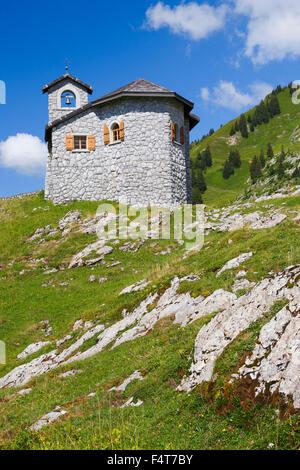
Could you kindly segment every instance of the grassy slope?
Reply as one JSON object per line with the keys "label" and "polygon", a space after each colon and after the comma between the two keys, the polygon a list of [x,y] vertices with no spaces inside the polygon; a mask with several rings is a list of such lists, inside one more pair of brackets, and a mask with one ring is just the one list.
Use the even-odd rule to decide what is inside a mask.
{"label": "grassy slope", "polygon": [[[199,387],[189,395],[177,392],[175,388],[189,368],[196,335],[201,327],[209,318],[199,320],[183,329],[179,329],[168,319],[163,320],[146,336],[120,346],[112,351],[108,348],[90,359],[55,370],[31,381],[32,390],[27,396],[18,396],[13,389],[0,390],[0,448],[60,449],[64,448],[131,449],[242,449],[267,448],[271,442],[276,449],[298,448],[300,443],[298,418],[280,401],[270,401],[264,406],[242,390],[234,390],[225,383],[238,366],[243,356],[252,350],[260,328],[282,305],[275,305],[266,318],[254,324],[226,349],[216,366],[217,381],[214,385]],[[179,247],[167,256],[153,256],[154,252],[168,245],[169,241],[161,241],[155,249],[148,240],[138,253],[123,253],[117,247],[108,258],[123,264],[110,270],[101,264],[93,269],[86,267],[45,275],[40,267],[21,276],[18,272],[27,267],[28,258],[44,256],[49,266],[58,266],[93,240],[93,236],[71,234],[67,240],[56,246],[53,240],[40,245],[25,241],[37,228],[51,223],[54,227],[60,217],[70,210],[80,208],[84,215],[95,214],[97,203],[75,203],[66,207],[54,207],[37,197],[0,203],[10,213],[8,217],[0,214],[0,264],[5,265],[0,271],[0,277],[7,276],[7,280],[0,280],[0,338],[7,343],[8,364],[0,367],[0,377],[20,363],[15,357],[31,343],[45,338],[38,322],[48,319],[53,329],[52,341],[70,332],[74,321],[95,319],[110,324],[120,319],[123,308],[132,309],[151,292],[166,288],[174,276],[192,273],[201,274],[200,281],[182,284],[181,291],[192,289],[193,295],[208,295],[218,288],[230,289],[237,270],[228,271],[216,279],[215,272],[229,260],[243,252],[253,250],[257,254],[243,265],[248,271],[248,279],[258,281],[267,276],[270,270],[278,271],[300,261],[299,228],[292,220],[293,212],[284,223],[270,230],[256,231],[245,229],[228,234],[215,233],[206,238],[205,249],[182,260],[183,248]],[[56,423],[36,434],[29,432],[26,428],[59,404],[69,413]],[[108,392],[109,388],[120,383],[138,368],[146,379],[131,383],[124,393]],[[145,291],[119,297],[121,289],[145,277],[152,281]],[[144,400],[144,405],[138,408],[115,408],[131,396]],[[287,211],[300,211],[300,198],[289,198],[283,208]],[[83,373],[67,379],[58,378],[58,373],[73,368],[81,368]],[[87,282],[91,274],[101,277],[108,276],[108,282],[102,285]],[[40,287],[47,279],[53,279],[56,287]],[[279,408],[287,413],[279,418],[274,411]],[[58,287],[56,283],[68,280],[70,286]],[[97,396],[89,399],[83,398],[95,391]],[[280,206],[283,200],[276,200],[273,205]],[[45,348],[42,352],[52,350],[51,346]],[[258,204],[257,208],[263,209],[264,204]],[[233,244],[226,243],[231,237]],[[28,361],[41,353],[29,357]]]}
{"label": "grassy slope", "polygon": [[[290,138],[295,128],[300,122],[300,105],[293,105],[289,91],[288,89],[278,95],[281,109],[281,114],[271,119],[269,123],[257,127],[254,133],[249,132],[249,138],[239,140],[237,147],[241,153],[242,161],[242,166],[240,170],[235,170],[235,174],[228,180],[224,180],[222,176],[222,167],[229,154],[231,148],[227,143],[231,127],[235,123],[235,119],[222,127],[211,136],[192,148],[191,155],[192,159],[196,158],[198,152],[203,150],[210,144],[214,163],[212,168],[207,170],[206,178],[208,189],[204,196],[204,202],[210,205],[221,206],[233,199],[246,188],[246,182],[249,175],[249,163],[255,155],[259,155],[262,148],[266,151],[269,141],[272,145],[275,153],[280,152],[282,144],[287,149],[298,151],[300,150],[300,142],[295,143],[291,142]],[[246,115],[253,112],[251,109]]]}

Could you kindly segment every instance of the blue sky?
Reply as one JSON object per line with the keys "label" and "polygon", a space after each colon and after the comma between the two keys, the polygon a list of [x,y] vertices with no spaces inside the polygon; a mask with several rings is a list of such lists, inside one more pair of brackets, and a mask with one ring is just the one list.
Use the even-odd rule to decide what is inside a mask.
{"label": "blue sky", "polygon": [[195,103],[195,111],[201,118],[201,123],[192,131],[191,138],[198,139],[211,128],[215,129],[254,105],[271,88],[300,78],[300,5],[298,0],[232,0],[185,2],[167,0],[163,2],[140,0],[106,2],[91,0],[86,4],[77,0],[51,1],[48,5],[31,0],[17,4],[6,2],[4,14],[1,22],[0,77],[6,84],[6,104],[0,104],[0,196],[39,189],[44,185],[44,157],[41,144],[34,140],[33,163],[28,155],[27,140],[6,140],[18,134],[28,134],[43,140],[44,127],[47,122],[47,97],[41,93],[42,86],[63,74],[66,57],[70,62],[70,73],[94,87],[93,99],[141,77],[165,86],[177,92]]}

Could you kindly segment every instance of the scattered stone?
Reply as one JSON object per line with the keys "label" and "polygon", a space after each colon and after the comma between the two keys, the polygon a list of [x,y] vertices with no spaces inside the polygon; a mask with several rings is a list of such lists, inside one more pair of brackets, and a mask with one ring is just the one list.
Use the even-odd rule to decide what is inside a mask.
{"label": "scattered stone", "polygon": [[96,280],[96,276],[92,275],[91,275],[89,279],[89,282],[95,282]]}
{"label": "scattered stone", "polygon": [[66,372],[59,374],[58,377],[62,378],[66,378],[72,376],[73,376],[79,373],[82,373],[83,371],[79,369],[77,370],[74,369],[70,370]]}
{"label": "scattered stone", "polygon": [[35,432],[39,431],[42,427],[47,426],[58,419],[60,417],[66,414],[67,412],[63,410],[58,406],[52,411],[41,418],[35,423],[29,427],[30,430]]}
{"label": "scattered stone", "polygon": [[125,379],[123,383],[117,387],[113,387],[108,391],[125,391],[128,385],[134,380],[142,380],[144,379],[139,370],[137,370],[126,379]]}
{"label": "scattered stone", "polygon": [[82,215],[81,211],[77,210],[75,210],[67,213],[64,217],[60,219],[58,225],[60,230],[62,231],[64,230],[71,225],[75,224],[80,219]]}
{"label": "scattered stone", "polygon": [[99,278],[99,284],[102,284],[108,280],[108,278],[106,277],[101,277],[103,278]]}
{"label": "scattered stone", "polygon": [[60,340],[57,340],[56,345],[57,348],[61,346],[63,344],[73,338],[72,337],[71,335],[66,335],[65,337]]}
{"label": "scattered stone", "polygon": [[139,240],[131,242],[127,242],[119,248],[121,251],[125,252],[129,252],[136,253],[142,247],[145,242],[145,240],[141,239],[143,240]]}
{"label": "scattered stone", "polygon": [[143,401],[139,399],[138,399],[136,403],[133,402],[134,398],[132,397],[130,397],[129,400],[122,405],[121,404],[120,408],[124,408],[130,406],[134,407],[138,407],[142,405],[143,403]]}
{"label": "scattered stone", "polygon": [[17,392],[19,395],[25,395],[30,393],[32,389],[33,388],[25,388],[27,389],[23,389]]}
{"label": "scattered stone", "polygon": [[146,279],[142,279],[144,280],[139,281],[132,285],[125,288],[121,291],[119,295],[128,294],[134,292],[140,291],[145,289],[145,288],[149,283]]}
{"label": "scattered stone", "polygon": [[[104,245],[105,241],[99,240],[84,248],[81,252],[74,256],[68,268],[69,269],[76,267],[85,266],[90,266],[99,262],[103,260],[106,255],[112,253],[113,249],[112,247]],[[96,254],[100,255],[98,258],[86,260],[84,258],[88,257],[92,252],[96,252]]]}
{"label": "scattered stone", "polygon": [[251,253],[245,253],[238,256],[238,257],[231,260],[227,262],[221,270],[217,273],[216,277],[219,277],[224,271],[236,268],[242,263],[246,261],[252,257],[253,256],[253,252],[249,252]]}
{"label": "scattered stone", "polygon": [[256,283],[255,282],[251,282],[246,279],[242,279],[240,280],[236,280],[232,287],[233,292],[237,292],[239,290],[248,290],[255,286]]}
{"label": "scattered stone", "polygon": [[247,272],[243,270],[239,271],[236,275],[236,278],[239,279],[245,277],[247,274]]}
{"label": "scattered stone", "polygon": [[24,359],[28,356],[38,351],[48,344],[51,344],[51,342],[47,341],[43,342],[40,342],[34,343],[26,347],[26,349],[21,353],[17,355],[17,358],[20,359]]}
{"label": "scattered stone", "polygon": [[53,269],[45,271],[44,272],[43,274],[46,275],[58,272],[59,270],[55,268],[53,268]]}
{"label": "scattered stone", "polygon": [[121,262],[114,262],[116,263],[108,264],[105,266],[108,268],[112,268],[118,266],[122,264]]}
{"label": "scattered stone", "polygon": [[73,326],[73,331],[76,331],[82,328],[83,326],[83,321],[84,320],[80,319],[76,321]]}

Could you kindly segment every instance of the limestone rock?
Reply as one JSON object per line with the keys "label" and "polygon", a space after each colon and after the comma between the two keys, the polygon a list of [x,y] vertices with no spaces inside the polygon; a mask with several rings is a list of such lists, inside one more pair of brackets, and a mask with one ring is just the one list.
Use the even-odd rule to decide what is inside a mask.
{"label": "limestone rock", "polygon": [[117,387],[113,387],[108,391],[125,391],[128,385],[134,380],[142,380],[144,379],[139,370],[137,370],[126,379],[125,379],[123,383]]}
{"label": "limestone rock", "polygon": [[146,279],[142,279],[144,280],[139,281],[132,285],[125,288],[121,291],[119,295],[123,295],[126,294],[143,290],[149,283]]}
{"label": "limestone rock", "polygon": [[47,426],[58,419],[60,417],[66,414],[67,412],[59,407],[57,407],[56,409],[45,415],[32,425],[31,425],[29,429],[36,432],[40,430],[42,427]]}
{"label": "limestone rock", "polygon": [[184,378],[177,389],[189,391],[198,384],[212,379],[215,362],[225,349],[238,335],[266,313],[267,313],[276,300],[284,298],[292,299],[299,293],[299,283],[290,289],[286,286],[293,285],[299,276],[300,272],[300,265],[290,267],[278,274],[272,279],[266,279],[257,284],[251,291],[240,297],[228,308],[218,314],[207,324],[200,330],[195,341],[194,360],[191,366],[189,375]]}
{"label": "limestone rock", "polygon": [[256,389],[256,394],[263,392],[268,388],[272,394],[277,390],[284,396],[292,398],[295,408],[300,408],[300,286],[289,305],[285,307],[268,323],[261,330],[258,341],[252,354],[246,361],[237,374],[237,378],[242,378],[249,377],[253,380],[257,380],[259,384]]}
{"label": "limestone rock", "polygon": [[49,341],[43,341],[45,342],[40,342],[34,343],[26,347],[26,349],[21,353],[17,355],[17,358],[20,359],[24,359],[28,356],[38,351],[44,347],[45,346],[52,343]]}
{"label": "limestone rock", "polygon": [[130,406],[134,407],[138,407],[142,405],[143,403],[143,401],[139,399],[138,398],[137,402],[134,402],[134,398],[132,397],[130,397],[128,401],[126,401],[122,406],[121,404],[120,408],[124,408]]}
{"label": "limestone rock", "polygon": [[[105,245],[105,241],[101,240],[97,240],[97,241],[91,244],[86,247],[80,252],[74,256],[68,268],[69,269],[80,266],[90,265],[95,264],[100,261],[103,260],[106,255],[112,253],[113,248]],[[98,258],[90,260],[85,260],[84,258],[88,257],[92,252],[96,252],[96,254],[100,255]]]}
{"label": "limestone rock", "polygon": [[239,279],[241,280],[236,280],[232,287],[233,292],[237,292],[239,290],[248,290],[255,286],[255,282],[251,282],[246,279]]}
{"label": "limestone rock", "polygon": [[248,252],[250,253],[246,253],[242,254],[235,258],[227,262],[221,270],[217,273],[216,277],[219,277],[224,271],[236,268],[242,263],[246,261],[252,257],[253,256],[253,252]]}

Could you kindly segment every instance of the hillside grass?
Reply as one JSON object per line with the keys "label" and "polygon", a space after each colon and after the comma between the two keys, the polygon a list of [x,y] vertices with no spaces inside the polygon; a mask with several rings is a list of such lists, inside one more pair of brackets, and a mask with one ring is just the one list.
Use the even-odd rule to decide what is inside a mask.
{"label": "hillside grass", "polygon": [[[296,152],[300,151],[300,142],[292,142],[291,137],[295,129],[300,123],[300,105],[293,104],[289,90],[286,89],[278,95],[281,110],[281,114],[272,118],[268,124],[263,124],[255,128],[255,132],[249,132],[249,138],[240,138],[236,146],[233,147],[228,145],[228,141],[230,130],[236,119],[231,121],[216,131],[213,135],[208,137],[198,144],[192,147],[191,152],[191,159],[195,160],[199,151],[203,151],[209,144],[213,159],[213,166],[207,169],[205,177],[208,188],[203,197],[204,203],[213,206],[220,207],[233,200],[247,188],[247,180],[249,177],[250,162],[256,154],[258,157],[262,148],[266,152],[268,143],[271,142],[275,154],[281,152],[282,144],[286,150],[290,149]],[[230,150],[236,147],[240,152],[242,161],[242,165],[240,169],[235,169],[235,174],[226,180],[222,177],[222,171],[225,160],[228,158]],[[249,110],[245,115],[247,119],[249,114],[253,114],[253,110]]]}
{"label": "hillside grass", "polygon": [[[271,442],[274,449],[299,449],[299,420],[293,409],[278,397],[274,399],[256,400],[239,385],[226,385],[229,377],[236,370],[244,357],[252,351],[261,326],[277,312],[279,307],[275,305],[265,318],[255,323],[230,345],[217,361],[215,383],[201,385],[189,394],[176,392],[176,386],[187,372],[191,363],[195,339],[199,330],[211,317],[205,317],[182,329],[172,323],[172,317],[160,321],[146,336],[124,344],[111,351],[109,347],[89,359],[59,368],[47,374],[34,378],[26,387],[33,387],[29,395],[19,396],[13,388],[0,390],[0,449],[267,449]],[[207,296],[220,287],[230,291],[238,270],[227,271],[217,279],[215,274],[226,262],[244,252],[255,251],[254,256],[243,265],[249,281],[259,281],[268,276],[269,271],[277,272],[300,261],[299,227],[292,219],[300,207],[300,197],[272,201],[275,207],[280,207],[288,213],[288,220],[273,229],[254,231],[247,228],[230,233],[213,233],[206,238],[204,248],[183,260],[184,247],[177,246],[170,254],[155,256],[155,252],[175,244],[165,240],[152,247],[150,239],[137,253],[123,253],[116,245],[106,261],[121,261],[121,265],[110,269],[100,264],[93,268],[83,267],[45,275],[41,266],[29,271],[29,260],[44,257],[49,267],[58,267],[92,241],[96,237],[72,233],[64,241],[57,237],[40,244],[28,240],[38,227],[50,224],[54,227],[69,210],[80,209],[84,216],[96,214],[97,203],[77,203],[56,207],[39,197],[0,202],[0,208],[8,211],[8,215],[0,211],[0,277],[7,277],[0,281],[0,337],[7,345],[7,364],[0,367],[0,377],[21,363],[16,356],[32,342],[44,340],[54,341],[71,332],[73,323],[79,319],[96,321],[109,325],[122,318],[122,309],[133,310],[150,292],[163,291],[176,275],[199,274],[201,279],[192,283],[183,282],[179,291],[191,291],[194,296],[200,295]],[[36,433],[28,432],[28,427],[58,405],[69,412],[57,422]],[[131,383],[123,393],[108,392],[109,388],[119,384],[138,368],[146,379]],[[123,288],[143,278],[151,281],[144,291],[122,296],[118,295]],[[131,396],[145,402],[140,408],[117,408]],[[82,369],[82,373],[65,379],[57,377],[60,373],[74,368]],[[47,320],[54,331],[46,338],[39,322]],[[105,284],[89,283],[91,273],[97,277],[109,277]],[[28,361],[54,348],[54,343],[22,362]],[[79,336],[79,332],[73,332],[71,343]],[[69,286],[59,287],[58,283],[68,281]],[[261,203],[256,208],[265,211],[265,204]],[[91,392],[96,392],[96,397],[86,398]],[[54,282],[46,287],[41,286],[50,280]]]}

